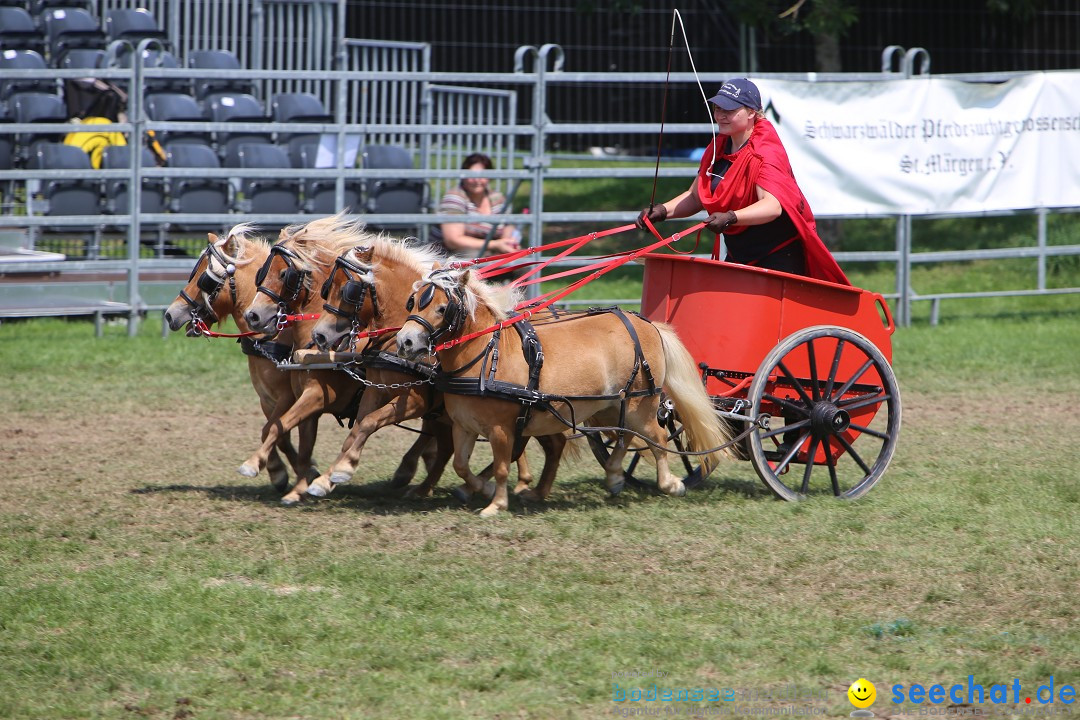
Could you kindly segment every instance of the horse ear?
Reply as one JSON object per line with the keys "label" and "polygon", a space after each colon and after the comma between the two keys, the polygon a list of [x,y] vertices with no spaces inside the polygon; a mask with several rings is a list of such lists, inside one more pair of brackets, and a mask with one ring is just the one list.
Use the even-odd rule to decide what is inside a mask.
{"label": "horse ear", "polygon": [[219,236],[212,232],[208,232],[208,241],[210,244],[217,245],[220,241]]}
{"label": "horse ear", "polygon": [[433,272],[442,268],[442,264],[438,261],[435,261],[432,266],[431,271]]}
{"label": "horse ear", "polygon": [[458,285],[464,286],[468,284],[471,278],[471,269],[467,268],[459,274],[458,279]]}

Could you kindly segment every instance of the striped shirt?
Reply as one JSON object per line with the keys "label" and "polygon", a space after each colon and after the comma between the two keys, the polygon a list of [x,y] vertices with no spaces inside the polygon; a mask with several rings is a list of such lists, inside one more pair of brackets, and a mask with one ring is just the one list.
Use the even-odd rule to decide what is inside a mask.
{"label": "striped shirt", "polygon": [[[480,214],[478,206],[471,201],[465,191],[459,187],[453,187],[442,198],[437,210],[437,214],[456,215]],[[495,224],[486,222],[466,222],[465,227],[465,234],[470,237],[483,239],[488,236]],[[488,196],[492,216],[504,213],[506,202],[504,195],[500,192],[491,191]],[[444,247],[444,239],[441,225],[437,224],[432,226],[429,238],[431,243]]]}

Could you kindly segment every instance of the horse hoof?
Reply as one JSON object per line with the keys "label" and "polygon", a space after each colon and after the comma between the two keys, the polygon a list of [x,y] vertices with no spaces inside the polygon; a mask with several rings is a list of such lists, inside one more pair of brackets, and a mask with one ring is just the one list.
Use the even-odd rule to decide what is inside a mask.
{"label": "horse hoof", "polygon": [[480,511],[479,516],[483,518],[491,518],[496,516],[499,512],[499,508],[492,504]]}
{"label": "horse hoof", "polygon": [[469,499],[469,495],[461,486],[453,488],[450,492],[450,494],[461,503],[468,503]]}
{"label": "horse hoof", "polygon": [[674,497],[680,497],[685,496],[687,491],[686,487],[682,481],[677,481],[668,494]]}
{"label": "horse hoof", "polygon": [[238,468],[238,473],[242,476],[249,478],[253,478],[257,477],[258,473],[258,469],[251,467],[246,463]]}
{"label": "horse hoof", "polygon": [[625,484],[626,484],[624,480],[621,480],[613,485],[608,486],[608,491],[610,496],[614,497],[620,494],[625,488]]}
{"label": "horse hoof", "polygon": [[344,472],[338,471],[336,472],[332,472],[330,476],[330,482],[336,485],[350,482],[353,474]]}
{"label": "horse hoof", "polygon": [[293,493],[282,498],[280,502],[283,506],[288,507],[292,507],[297,505],[301,503],[301,498]]}
{"label": "horse hoof", "polygon": [[328,494],[328,490],[321,485],[313,483],[307,488],[306,493],[308,496],[320,498],[326,497]]}
{"label": "horse hoof", "polygon": [[421,486],[414,486],[406,490],[404,497],[408,499],[425,499],[431,497],[431,491],[429,488],[425,488]]}
{"label": "horse hoof", "polygon": [[542,502],[543,498],[534,490],[529,488],[516,493],[516,495],[520,500],[528,502]]}

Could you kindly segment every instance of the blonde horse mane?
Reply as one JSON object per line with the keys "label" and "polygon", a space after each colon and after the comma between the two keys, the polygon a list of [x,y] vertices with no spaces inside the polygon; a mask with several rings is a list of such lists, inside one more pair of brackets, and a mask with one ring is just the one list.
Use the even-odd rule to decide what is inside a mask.
{"label": "blonde horse mane", "polygon": [[[239,267],[252,262],[255,258],[248,255],[254,251],[264,250],[259,254],[264,257],[271,244],[264,237],[255,234],[256,226],[252,223],[241,223],[232,227],[224,238],[220,239],[215,244],[227,260]],[[225,249],[230,243],[234,244],[236,250],[234,255],[230,255]]]}
{"label": "blonde horse mane", "polygon": [[386,236],[365,231],[363,222],[359,220],[349,220],[343,211],[333,215],[317,219],[304,224],[287,226],[281,230],[278,241],[289,244],[289,248],[295,252],[297,257],[296,265],[298,270],[312,272],[324,269],[333,263],[337,257],[355,247],[373,244]]}
{"label": "blonde horse mane", "polygon": [[[463,292],[463,302],[470,319],[475,319],[475,310],[482,305],[489,310],[497,322],[507,319],[521,298],[520,290],[487,283],[480,279],[477,274],[466,269],[454,270],[439,268],[427,273],[422,280],[416,282],[413,287],[414,291],[426,283],[430,283],[450,294],[460,288]],[[461,285],[464,277],[465,283]]]}

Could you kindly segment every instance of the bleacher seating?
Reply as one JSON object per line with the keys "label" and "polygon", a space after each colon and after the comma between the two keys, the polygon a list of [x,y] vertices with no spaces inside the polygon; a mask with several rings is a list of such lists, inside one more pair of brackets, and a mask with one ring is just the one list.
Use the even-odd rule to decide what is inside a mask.
{"label": "bleacher seating", "polygon": [[[207,214],[217,214],[228,213],[230,209],[230,197],[228,181],[222,178],[186,177],[173,179],[169,186],[170,210],[176,213]],[[170,147],[167,166],[179,168],[220,168],[221,164],[217,156],[209,146],[192,144],[181,144]],[[195,229],[215,229],[221,224],[214,222],[202,223],[194,223],[172,224],[178,229],[186,230]]]}
{"label": "bleacher seating", "polygon": [[194,96],[200,101],[204,101],[211,95],[221,93],[254,94],[254,86],[252,82],[243,78],[242,68],[238,58],[231,52],[224,50],[200,50],[192,52],[188,58],[188,66],[194,69],[235,71],[235,76],[226,78],[202,78],[194,80],[193,87]]}
{"label": "bleacher seating", "polygon": [[[412,214],[421,212],[427,199],[427,184],[424,180],[410,179],[379,178],[370,180],[366,186],[364,210],[369,213],[390,214]],[[392,145],[369,145],[364,148],[362,155],[363,168],[378,169],[414,169],[413,159],[405,148]]]}
{"label": "bleacher seating", "polygon": [[[207,119],[202,109],[192,96],[179,93],[157,93],[146,97],[146,108],[149,119],[164,122],[201,122]],[[210,147],[212,140],[210,133],[206,131],[184,130],[157,131],[158,140],[168,149],[174,144],[189,143],[204,145]]]}
{"label": "bleacher seating", "polygon": [[[333,214],[342,209],[348,209],[353,212],[362,211],[361,200],[363,189],[363,182],[357,179],[349,179],[345,181],[343,206],[339,207],[336,202],[336,180],[332,178],[305,180],[302,184],[304,197],[303,212],[318,214]],[[317,168],[318,143],[298,145],[298,157],[289,159],[295,168]]]}
{"label": "bleacher seating", "polygon": [[[15,94],[8,100],[15,122],[23,124],[48,123],[67,123],[68,117],[64,101],[59,95],[49,93],[30,92]],[[42,132],[21,133],[16,136],[16,156],[19,161],[27,161],[34,153],[33,145],[42,142],[56,142],[60,140],[62,133],[48,131]]]}
{"label": "bleacher seating", "polygon": [[106,45],[106,37],[97,20],[88,11],[73,7],[60,7],[47,10],[44,14],[43,24],[45,29],[49,56],[52,63],[57,64],[67,50],[74,48],[93,48],[104,49]]}
{"label": "bleacher seating", "polygon": [[[140,210],[146,213],[163,213],[167,211],[166,195],[164,181],[160,178],[143,178],[140,197]],[[129,200],[128,181],[124,179],[106,179],[103,192],[105,211],[111,214],[127,214]],[[124,145],[114,145],[105,148],[102,155],[102,169],[129,169],[131,165],[131,147]],[[155,157],[149,149],[144,147],[141,151],[141,167],[156,167]]]}
{"label": "bleacher seating", "polygon": [[62,69],[92,69],[105,67],[106,61],[106,51],[100,49],[82,48],[74,48],[69,50],[60,60],[58,67]]}
{"label": "bleacher seating", "polygon": [[271,144],[244,144],[238,146],[235,152],[226,157],[226,167],[246,169],[279,169],[283,171],[280,176],[267,178],[243,178],[240,182],[240,191],[243,195],[243,211],[258,214],[287,214],[300,212],[299,182],[289,177],[290,164],[287,156],[282,148]]}
{"label": "bleacher seating", "polygon": [[10,80],[2,80],[7,70],[47,70],[48,67],[43,57],[36,50],[22,49],[5,49],[0,52],[0,101],[6,101],[14,94],[22,92],[40,92],[53,93],[57,90],[56,81],[45,78]]}
{"label": "bleacher seating", "polygon": [[45,50],[45,37],[39,29],[31,16],[22,6],[5,6],[0,8],[0,50],[31,50],[43,54]]}
{"label": "bleacher seating", "polygon": [[[39,214],[50,216],[95,215],[100,214],[100,189],[97,181],[88,179],[93,171],[89,155],[79,148],[71,145],[43,142],[36,145],[28,163],[30,169],[54,170],[59,169],[79,171],[79,177],[74,179],[52,179],[28,182],[40,182],[40,192],[46,203],[45,211]],[[51,230],[90,231],[98,229],[97,225],[80,226],[59,226]],[[32,194],[28,188],[27,198]]]}
{"label": "bleacher seating", "polygon": [[[267,118],[261,104],[254,96],[246,94],[216,94],[210,96],[207,108],[210,119],[215,122],[267,122]],[[269,132],[241,131],[237,132],[217,132],[217,145],[219,156],[225,158],[236,148],[243,144],[254,143],[271,143],[271,137]]]}
{"label": "bleacher seating", "polygon": [[[147,96],[160,93],[175,93],[188,94],[190,90],[190,82],[184,78],[147,78],[145,81],[144,92]],[[178,60],[170,51],[148,48],[143,52],[142,59],[144,68],[167,69],[176,69],[180,67]],[[134,49],[119,53],[117,57],[117,66],[124,68],[130,67],[135,53]]]}
{"label": "bleacher seating", "polygon": [[110,42],[120,40],[127,41],[137,47],[140,41],[147,38],[152,38],[161,41],[164,47],[169,45],[167,34],[159,27],[156,19],[150,11],[144,8],[136,9],[112,9],[108,11],[105,21],[105,33]]}

